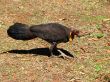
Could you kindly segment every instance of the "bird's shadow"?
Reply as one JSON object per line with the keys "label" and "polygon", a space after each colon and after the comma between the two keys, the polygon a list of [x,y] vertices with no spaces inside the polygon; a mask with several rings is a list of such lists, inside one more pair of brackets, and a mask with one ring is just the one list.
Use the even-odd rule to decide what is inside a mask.
{"label": "bird's shadow", "polygon": [[[50,53],[49,48],[33,48],[35,49],[25,50],[19,50],[15,49],[17,50],[11,50],[6,52],[10,53],[23,54],[34,54],[35,56],[40,55],[46,56],[50,56]],[[69,53],[68,51],[61,48],[57,48],[59,49],[53,51],[53,53],[56,57],[57,56],[61,54],[58,50],[59,50],[66,55],[70,57],[74,57],[71,53],[70,55],[70,51]]]}

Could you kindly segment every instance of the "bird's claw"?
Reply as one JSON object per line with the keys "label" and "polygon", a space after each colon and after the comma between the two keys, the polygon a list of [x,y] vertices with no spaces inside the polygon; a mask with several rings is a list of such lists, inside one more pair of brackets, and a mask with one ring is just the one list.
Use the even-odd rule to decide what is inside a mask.
{"label": "bird's claw", "polygon": [[58,50],[61,54],[58,56],[64,59],[67,59],[65,58],[70,59],[70,57],[66,55],[62,52],[59,50]]}

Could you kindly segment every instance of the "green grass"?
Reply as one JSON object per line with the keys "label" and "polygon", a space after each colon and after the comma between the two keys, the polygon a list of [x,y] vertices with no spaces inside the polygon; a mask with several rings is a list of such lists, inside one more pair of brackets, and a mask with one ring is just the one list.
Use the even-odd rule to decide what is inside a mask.
{"label": "green grass", "polygon": [[103,33],[94,33],[90,35],[92,37],[99,38],[99,39],[105,36],[104,35]]}
{"label": "green grass", "polygon": [[99,24],[102,20],[108,18],[105,16],[100,16],[102,15],[97,16],[85,15],[81,17],[81,19],[82,21],[91,23],[94,22],[98,23],[99,21]]}

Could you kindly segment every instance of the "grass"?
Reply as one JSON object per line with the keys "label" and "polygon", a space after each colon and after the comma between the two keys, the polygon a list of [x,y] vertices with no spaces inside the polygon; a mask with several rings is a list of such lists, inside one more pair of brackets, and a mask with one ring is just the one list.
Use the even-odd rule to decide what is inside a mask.
{"label": "grass", "polygon": [[[91,34],[80,38],[75,38],[73,42],[74,45],[70,45],[69,43],[64,44],[64,43],[59,44],[58,47],[66,50],[78,58],[63,60],[65,59],[57,58],[52,58],[38,54],[34,54],[26,53],[22,54],[14,53],[8,53],[0,54],[0,81],[3,82],[56,82],[77,82],[75,81],[84,82],[96,82],[96,79],[101,76],[106,75],[110,72],[109,67],[110,69],[110,46],[106,44],[109,42],[105,38],[109,39],[110,37],[106,35],[110,32],[108,31],[100,32],[99,29],[104,29],[106,28],[102,26],[102,20],[109,19],[110,15],[107,2],[106,1],[86,0],[67,0],[69,1],[63,0],[57,0],[53,1],[47,0],[45,2],[42,0],[37,1],[35,0],[12,0],[10,1],[6,0],[4,1],[0,1],[0,53],[11,50],[29,50],[37,48],[43,48],[48,47],[51,45],[46,42],[40,39],[36,39],[28,41],[18,41],[11,39],[13,38],[8,37],[6,32],[9,26],[15,22],[20,22],[25,23],[29,25],[44,23],[53,22],[58,22],[67,26],[70,28],[74,27],[79,29],[84,32],[91,32]],[[108,20],[105,25],[107,27],[106,30],[110,30],[109,29],[110,24]],[[100,77],[97,82],[101,82]],[[104,78],[102,82],[106,80]]]}
{"label": "grass", "polygon": [[100,38],[104,37],[104,34],[102,33],[95,33],[90,35],[91,37]]}

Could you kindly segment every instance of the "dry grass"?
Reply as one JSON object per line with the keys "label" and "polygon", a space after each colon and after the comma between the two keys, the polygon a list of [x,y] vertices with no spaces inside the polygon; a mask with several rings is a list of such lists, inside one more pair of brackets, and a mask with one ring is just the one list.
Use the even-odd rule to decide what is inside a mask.
{"label": "dry grass", "polygon": [[9,50],[13,50],[15,49],[29,51],[27,50],[38,48],[47,47],[50,45],[44,41],[40,39],[36,39],[29,41],[17,41],[12,39],[8,37],[6,31],[9,26],[15,22],[20,22],[25,23],[30,25],[35,24],[45,23],[52,22],[58,22],[67,26],[70,28],[74,27],[79,29],[85,32],[91,32],[91,34],[80,38],[75,38],[74,41],[74,46],[70,45],[69,43],[63,44],[63,43],[58,45],[59,48],[62,48],[77,56],[77,58],[65,60],[60,58],[50,58],[46,56],[42,56],[38,54],[35,57],[33,54],[25,53],[24,54],[8,53],[0,54],[0,82],[97,82],[108,82],[107,80],[101,78],[101,81],[100,81],[100,77],[97,81],[98,76],[99,77],[103,74],[105,75],[109,73],[110,73],[110,44],[109,40],[110,36],[110,21],[105,21],[103,20],[109,19],[110,15],[109,6],[106,1],[86,0],[44,0],[0,0],[0,52],[4,52]]}

